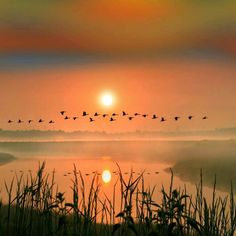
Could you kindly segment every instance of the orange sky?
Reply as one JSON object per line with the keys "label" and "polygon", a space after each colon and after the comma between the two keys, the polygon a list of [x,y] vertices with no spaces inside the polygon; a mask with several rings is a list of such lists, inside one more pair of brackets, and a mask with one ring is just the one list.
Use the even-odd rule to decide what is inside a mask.
{"label": "orange sky", "polygon": [[[130,62],[88,63],[84,65],[66,66],[53,66],[49,68],[20,69],[15,71],[1,71],[1,85],[0,116],[1,128],[27,129],[31,128],[48,129],[49,125],[29,125],[7,124],[7,120],[28,119],[37,119],[42,118],[46,120],[54,119],[58,122],[52,127],[55,129],[76,130],[76,129],[98,131],[104,130],[111,132],[141,130],[189,130],[210,129],[235,126],[236,114],[235,94],[236,88],[235,78],[236,70],[233,63],[228,63],[219,60],[165,59],[165,60]],[[140,119],[133,120],[132,122],[122,119],[113,124],[98,119],[92,124],[85,120],[80,120],[76,122],[62,120],[58,112],[65,109],[70,116],[80,115],[84,109],[90,113],[99,112],[120,112],[124,110],[131,113],[139,111],[166,117],[169,121],[161,125],[159,121]],[[110,108],[103,107],[100,103],[99,96],[105,91],[110,91],[116,96],[116,103]],[[183,119],[178,124],[172,120],[173,115],[186,116],[190,114],[197,116],[193,123]],[[204,123],[200,118],[204,115],[209,115],[209,120]]]}
{"label": "orange sky", "polygon": [[[235,15],[236,3],[230,0],[223,1],[165,0],[119,0],[115,1],[105,0],[98,0],[74,1],[70,0],[31,2],[27,0],[1,0],[0,5],[0,124],[0,128],[25,129],[29,127],[24,124],[20,127],[14,124],[10,126],[5,122],[9,119],[36,119],[41,118],[58,120],[53,129],[61,129],[72,130],[77,129],[88,130],[125,131],[140,129],[145,130],[166,130],[203,129],[236,126],[235,99],[236,83],[235,79],[236,33],[235,29],[236,21]],[[116,105],[110,110],[133,112],[137,110],[141,112],[156,113],[169,119],[175,115],[186,116],[190,114],[196,115],[195,121],[191,122],[184,121],[177,124],[172,121],[167,125],[162,126],[157,122],[138,120],[131,121],[121,120],[119,125],[113,125],[98,121],[90,124],[86,121],[82,121],[75,124],[70,121],[66,123],[58,118],[58,112],[62,109],[67,110],[70,115],[76,115],[84,110],[91,112],[99,111],[106,112],[105,108],[98,104],[98,96],[105,90],[111,90],[117,96]],[[204,123],[198,118],[206,114],[212,118]],[[36,125],[31,128],[48,129],[47,125],[42,126]]]}

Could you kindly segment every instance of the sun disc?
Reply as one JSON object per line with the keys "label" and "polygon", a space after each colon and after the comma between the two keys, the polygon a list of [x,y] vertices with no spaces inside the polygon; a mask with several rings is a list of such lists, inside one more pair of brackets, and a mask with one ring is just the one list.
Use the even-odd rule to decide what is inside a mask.
{"label": "sun disc", "polygon": [[101,101],[104,106],[111,106],[113,103],[113,96],[110,94],[106,94],[102,95]]}
{"label": "sun disc", "polygon": [[102,179],[104,183],[109,183],[111,180],[111,172],[108,170],[104,170],[102,173]]}

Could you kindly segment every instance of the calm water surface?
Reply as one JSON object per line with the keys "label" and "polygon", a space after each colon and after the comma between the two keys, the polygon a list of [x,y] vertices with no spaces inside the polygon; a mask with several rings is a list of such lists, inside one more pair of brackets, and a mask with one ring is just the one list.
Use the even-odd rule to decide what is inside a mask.
{"label": "calm water surface", "polygon": [[[90,142],[86,141],[72,142],[0,142],[0,153],[7,153],[13,155],[16,159],[9,162],[0,162],[0,188],[4,197],[4,181],[9,183],[15,174],[26,174],[30,171],[35,174],[40,162],[46,161],[46,172],[51,173],[55,169],[55,175],[59,190],[70,194],[70,190],[73,168],[73,164],[84,173],[85,184],[89,187],[94,171],[101,173],[104,169],[108,169],[112,172],[117,171],[117,163],[119,164],[124,174],[125,178],[129,178],[126,172],[130,172],[132,167],[135,176],[145,170],[144,174],[146,185],[152,186],[157,185],[156,197],[158,197],[162,185],[168,187],[170,180],[169,168],[173,169],[175,175],[174,184],[177,187],[186,185],[189,193],[195,194],[195,184],[198,183],[201,167],[203,171],[204,187],[204,194],[210,199],[215,173],[217,177],[217,187],[220,195],[225,195],[230,189],[230,180],[236,181],[236,141],[228,140],[230,141],[104,141]],[[112,179],[110,183],[106,184],[101,181],[102,185],[101,187],[103,192],[110,193],[113,185],[117,179],[117,175],[112,173]]]}

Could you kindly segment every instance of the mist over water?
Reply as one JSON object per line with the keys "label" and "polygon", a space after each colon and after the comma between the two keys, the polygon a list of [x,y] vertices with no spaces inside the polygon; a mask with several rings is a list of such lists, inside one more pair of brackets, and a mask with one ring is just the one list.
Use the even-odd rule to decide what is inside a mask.
{"label": "mist over water", "polygon": [[[108,166],[111,170],[116,168],[115,162],[119,164],[124,172],[130,171],[131,167],[136,171],[140,171],[146,169],[147,176],[152,184],[158,175],[158,182],[167,181],[165,178],[168,173],[169,168],[173,169],[175,176],[179,177],[181,184],[188,183],[196,184],[199,180],[200,172],[202,168],[204,183],[205,185],[211,187],[213,183],[215,174],[217,181],[217,189],[224,191],[229,191],[230,187],[230,181],[236,179],[236,174],[235,170],[236,162],[236,141],[230,140],[228,141],[99,141],[95,142],[91,141],[71,142],[0,142],[0,149],[0,163],[5,164],[0,167],[1,170],[0,175],[1,179],[11,179],[10,176],[10,170],[27,172],[31,168],[38,168],[38,162],[46,161],[46,164],[49,168],[57,170],[63,175],[68,171],[72,171],[73,163],[77,163],[81,170],[90,173],[95,169],[99,171]],[[158,170],[159,175],[155,174]],[[236,183],[233,183],[235,188]]]}

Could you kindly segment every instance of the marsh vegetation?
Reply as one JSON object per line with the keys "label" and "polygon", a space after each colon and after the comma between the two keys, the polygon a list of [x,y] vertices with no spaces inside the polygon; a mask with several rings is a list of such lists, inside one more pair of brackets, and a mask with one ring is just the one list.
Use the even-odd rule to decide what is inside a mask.
{"label": "marsh vegetation", "polygon": [[79,235],[83,236],[110,235],[141,235],[145,236],[166,235],[202,235],[211,236],[226,235],[233,236],[236,224],[236,212],[233,188],[232,186],[230,195],[224,198],[217,195],[216,190],[216,180],[214,183],[211,202],[208,202],[204,196],[202,174],[200,174],[200,180],[196,187],[196,194],[190,194],[185,187],[181,188],[175,188],[174,183],[174,177],[171,171],[171,179],[169,189],[159,186],[145,186],[144,172],[135,177],[132,170],[127,178],[125,178],[118,164],[117,167],[118,178],[113,187],[113,191],[110,197],[100,190],[101,185],[97,173],[94,173],[90,185],[88,186],[83,175],[74,165],[72,182],[71,183],[71,195],[67,201],[65,193],[60,192],[57,184],[54,179],[54,174],[50,175],[45,172],[45,163],[42,163],[34,177],[32,173],[17,175],[0,191],[6,192],[7,199],[1,199],[0,208],[0,235],[35,235]]}

